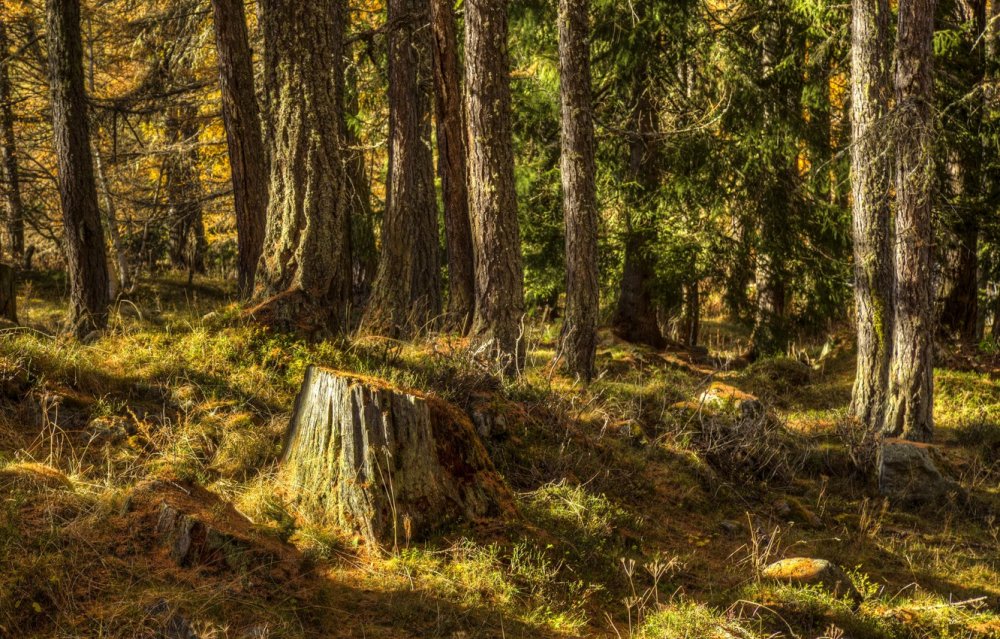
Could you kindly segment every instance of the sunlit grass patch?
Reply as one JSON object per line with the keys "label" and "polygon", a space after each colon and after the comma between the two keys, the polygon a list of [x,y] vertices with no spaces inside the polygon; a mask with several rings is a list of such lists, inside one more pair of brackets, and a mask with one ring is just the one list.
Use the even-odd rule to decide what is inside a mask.
{"label": "sunlit grass patch", "polygon": [[508,547],[492,544],[483,546],[466,539],[442,552],[409,547],[386,562],[387,571],[404,576],[412,583],[470,606],[484,606],[505,612],[528,623],[543,625],[560,632],[577,633],[587,624],[586,606],[594,587],[576,579],[563,577],[562,565],[553,561],[545,551],[523,542]]}

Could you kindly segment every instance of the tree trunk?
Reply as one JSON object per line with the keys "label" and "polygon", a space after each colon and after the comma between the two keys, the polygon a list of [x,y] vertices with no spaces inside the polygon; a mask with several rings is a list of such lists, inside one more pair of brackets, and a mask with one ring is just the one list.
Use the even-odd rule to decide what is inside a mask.
{"label": "tree trunk", "polygon": [[448,301],[449,322],[465,333],[471,326],[475,302],[475,272],[468,197],[465,122],[462,97],[455,18],[452,0],[431,0],[432,23],[434,38],[433,56],[434,68],[435,113],[438,156],[438,172],[441,178],[443,196],[449,292]]}
{"label": "tree trunk", "polygon": [[476,269],[476,304],[473,329],[482,351],[489,353],[507,374],[519,371],[523,364],[525,349],[521,323],[524,310],[523,271],[515,189],[508,44],[507,2],[503,0],[468,0],[466,4],[465,27],[466,38],[465,73],[467,85],[469,204]]}
{"label": "tree trunk", "polygon": [[932,111],[933,84],[932,69],[932,42],[936,0],[904,0],[900,3],[896,55],[895,85],[896,189],[895,253],[896,267],[894,340],[890,372],[889,401],[884,429],[884,434],[919,441],[929,441],[933,434],[933,295],[931,191],[934,177],[932,152],[934,121]]}
{"label": "tree trunk", "polygon": [[169,256],[173,267],[186,269],[191,273],[205,273],[204,254],[206,250],[202,207],[201,203],[202,191],[198,164],[196,108],[191,103],[169,109],[166,125],[167,138],[172,147],[167,161],[166,196],[169,209],[170,239]]}
{"label": "tree trunk", "polygon": [[436,196],[434,188],[431,142],[431,34],[429,30],[428,0],[390,0],[387,5],[388,22],[396,26],[389,32],[389,155],[388,188],[379,267],[363,323],[366,330],[393,337],[414,334],[440,313],[440,274],[438,266],[438,237]]}
{"label": "tree trunk", "polygon": [[630,143],[629,172],[632,185],[629,190],[626,214],[626,233],[622,279],[612,327],[618,337],[629,342],[646,344],[657,349],[665,348],[666,342],[659,325],[651,288],[655,277],[655,267],[651,250],[656,234],[647,221],[636,221],[633,210],[647,206],[657,179],[652,138],[656,130],[654,106],[644,88],[645,74],[644,70],[636,76],[635,89],[636,104]]}
{"label": "tree trunk", "polygon": [[112,248],[114,252],[117,278],[117,290],[112,293],[111,297],[114,298],[123,293],[131,293],[133,289],[133,280],[129,265],[128,256],[121,238],[118,223],[117,209],[111,193],[109,182],[105,169],[103,158],[99,146],[95,146],[95,160],[96,176],[99,182],[105,205],[105,215]]}
{"label": "tree trunk", "polygon": [[9,43],[4,22],[0,16],[0,161],[0,175],[3,179],[3,196],[9,242],[8,249],[15,264],[23,260],[24,246],[24,208],[20,188],[20,177],[17,156],[17,146],[14,129],[14,120],[13,105],[14,99],[10,77]]}
{"label": "tree trunk", "polygon": [[265,217],[268,206],[268,174],[267,157],[263,143],[259,108],[254,91],[254,75],[243,0],[212,0],[222,103],[222,111],[228,146],[232,180],[238,244],[238,288],[242,296],[249,296],[254,289],[255,273],[262,250],[265,231]]}
{"label": "tree trunk", "polygon": [[990,141],[979,137],[991,128],[983,126],[983,113],[992,109],[987,87],[990,79],[987,69],[987,51],[990,35],[986,22],[987,0],[970,0],[955,4],[946,20],[945,28],[952,28],[963,34],[962,42],[971,53],[962,57],[964,64],[955,71],[955,80],[944,84],[958,83],[957,89],[965,93],[971,84],[983,90],[983,102],[962,100],[945,116],[947,155],[947,192],[946,239],[941,245],[942,280],[938,295],[939,309],[937,332],[942,338],[973,344],[980,338],[979,323],[979,238],[981,221],[988,220],[992,210],[988,195],[992,190],[992,177],[986,169],[990,160],[984,155]]}
{"label": "tree trunk", "polygon": [[562,332],[562,348],[568,370],[588,382],[593,378],[599,308],[597,245],[598,219],[596,189],[595,147],[591,98],[589,52],[589,0],[559,0],[559,66],[561,109],[561,167],[566,251],[566,309]]}
{"label": "tree trunk", "polygon": [[9,265],[0,263],[0,318],[16,324],[18,323],[16,310],[17,278],[17,272],[15,268]]}
{"label": "tree trunk", "polygon": [[346,331],[350,315],[351,273],[350,234],[340,123],[342,118],[340,89],[343,32],[347,13],[342,0],[315,3],[292,0],[261,0],[267,95],[271,109],[272,143],[266,238],[255,281],[255,297],[262,302],[251,312],[262,322],[309,332]]}
{"label": "tree trunk", "polygon": [[959,207],[957,212],[962,218],[951,230],[949,241],[943,248],[942,265],[941,309],[937,327],[938,334],[947,339],[953,339],[966,343],[976,343],[978,335],[978,303],[979,283],[978,246],[979,234],[978,211],[963,210]]}
{"label": "tree trunk", "polygon": [[47,0],[49,64],[53,125],[56,152],[58,159],[60,197],[65,238],[65,252],[70,285],[70,305],[68,321],[76,336],[81,339],[96,330],[103,330],[107,324],[108,290],[109,280],[103,231],[100,219],[89,135],[89,127],[84,82],[79,0]]}
{"label": "tree trunk", "polygon": [[690,348],[697,346],[700,332],[700,283],[696,280],[684,284],[684,296],[683,315],[681,325],[681,336],[682,343]]}
{"label": "tree trunk", "polygon": [[[763,356],[782,355],[787,351],[789,337],[786,313],[787,275],[786,263],[789,243],[788,223],[793,203],[793,185],[798,178],[796,160],[778,153],[760,161],[762,165],[755,206],[758,235],[754,276],[756,295],[753,328],[746,357],[751,361]],[[779,7],[777,2],[769,1],[761,29],[761,84],[771,97],[762,104],[762,133],[768,144],[781,143],[784,134],[781,118],[787,118],[796,111],[795,97],[775,74],[778,63],[787,46],[786,28],[778,15]]]}
{"label": "tree trunk", "polygon": [[316,367],[308,367],[286,437],[282,459],[284,476],[303,512],[311,519],[356,530],[373,546],[397,549],[407,542],[424,539],[445,524],[458,520],[474,521],[484,518],[514,514],[512,496],[491,462],[468,417],[457,408],[438,399],[386,386],[382,381],[361,378]]}
{"label": "tree trunk", "polygon": [[[364,308],[369,297],[378,266],[378,254],[375,238],[376,221],[372,205],[371,185],[366,167],[366,156],[360,140],[352,127],[348,126],[347,114],[344,115],[342,128],[347,156],[345,164],[351,232],[352,278],[352,301],[356,309]],[[359,111],[357,83],[355,66],[353,63],[347,73],[344,86],[346,111],[356,117]]]}
{"label": "tree trunk", "polygon": [[889,51],[889,28],[891,16],[888,0],[853,0],[852,12],[851,71],[851,182],[853,205],[854,290],[857,334],[857,362],[850,411],[863,427],[878,431],[882,427],[887,397],[893,321],[892,289],[893,285],[893,266],[890,222],[889,193],[891,166],[886,150],[888,139],[885,132],[889,95],[890,60]]}

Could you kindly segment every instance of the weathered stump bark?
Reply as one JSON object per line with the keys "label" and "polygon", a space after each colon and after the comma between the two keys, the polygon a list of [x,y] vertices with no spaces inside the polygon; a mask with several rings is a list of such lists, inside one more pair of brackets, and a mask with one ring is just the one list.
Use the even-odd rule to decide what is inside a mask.
{"label": "weathered stump bark", "polygon": [[16,304],[16,272],[14,268],[5,264],[0,264],[0,318],[8,320],[16,324],[17,323]]}
{"label": "weathered stump bark", "polygon": [[308,368],[286,438],[283,460],[285,479],[304,515],[317,521],[349,528],[361,533],[370,544],[396,547],[405,541],[423,538],[444,524],[460,520],[473,521],[514,513],[513,497],[494,467],[466,414],[446,402],[414,392],[394,389],[379,381],[315,367]]}

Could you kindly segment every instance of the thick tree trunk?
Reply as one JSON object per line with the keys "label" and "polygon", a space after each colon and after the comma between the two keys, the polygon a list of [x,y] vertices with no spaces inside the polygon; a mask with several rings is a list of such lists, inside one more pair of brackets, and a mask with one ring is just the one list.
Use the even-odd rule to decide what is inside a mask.
{"label": "thick tree trunk", "polygon": [[292,0],[261,0],[267,95],[271,109],[272,142],[266,238],[256,277],[255,296],[261,303],[251,312],[262,322],[312,332],[347,330],[350,314],[351,279],[350,232],[340,124],[342,118],[340,89],[343,32],[347,13],[342,0],[315,3]]}
{"label": "thick tree trunk", "polygon": [[107,316],[109,279],[103,230],[100,219],[89,135],[89,128],[84,83],[79,0],[47,0],[49,64],[53,125],[59,172],[59,185],[65,240],[66,261],[70,284],[70,305],[68,321],[75,336],[82,338],[106,326]]}
{"label": "thick tree trunk", "polygon": [[656,234],[647,222],[637,222],[632,210],[647,206],[657,177],[656,173],[652,137],[656,129],[654,108],[644,87],[645,75],[643,71],[636,79],[635,101],[636,105],[633,117],[633,130],[630,142],[629,173],[633,184],[628,197],[623,272],[612,327],[615,334],[628,342],[641,343],[660,349],[667,345],[659,325],[651,288],[655,277],[652,247]]}
{"label": "thick tree trunk", "polygon": [[313,520],[357,530],[372,546],[396,549],[412,540],[424,539],[443,525],[459,520],[474,521],[487,517],[508,516],[515,511],[511,494],[494,468],[468,417],[455,407],[435,398],[388,387],[385,383],[314,367],[308,368],[287,435],[282,460],[284,477],[302,511]]}
{"label": "thick tree trunk", "polygon": [[597,244],[598,218],[596,191],[595,145],[591,98],[589,52],[589,0],[559,0],[559,62],[561,109],[561,155],[560,164],[562,180],[566,254],[566,309],[562,332],[562,349],[568,370],[588,382],[593,378],[599,308]]}
{"label": "thick tree trunk", "polygon": [[255,96],[252,54],[249,43],[243,0],[212,0],[213,8],[223,116],[229,152],[236,218],[238,251],[238,287],[242,296],[249,296],[254,289],[254,278],[264,241],[266,212],[268,208],[268,164],[263,143],[259,107]]}
{"label": "thick tree trunk", "polygon": [[475,302],[475,271],[468,196],[464,106],[462,96],[455,18],[452,0],[431,0],[432,23],[434,39],[433,49],[436,129],[438,156],[438,170],[442,185],[448,273],[448,322],[465,333],[471,326]]}
{"label": "thick tree trunk", "polygon": [[389,35],[389,181],[378,272],[363,322],[365,330],[393,337],[415,334],[441,312],[436,193],[434,189],[431,143],[431,34],[428,28],[429,22],[428,0],[390,0],[387,5],[388,23],[396,25]]}
{"label": "thick tree trunk", "polygon": [[886,405],[892,340],[893,314],[892,296],[893,270],[889,199],[891,167],[887,149],[886,115],[889,101],[890,58],[889,53],[889,27],[891,16],[888,0],[852,0],[851,61],[851,182],[853,205],[854,290],[857,333],[857,362],[850,411],[863,427],[877,431],[881,429]]}
{"label": "thick tree trunk", "polygon": [[17,146],[14,129],[13,103],[14,99],[10,77],[9,43],[4,22],[0,16],[0,161],[0,175],[3,181],[3,194],[5,218],[9,243],[8,250],[14,263],[18,263],[23,259],[24,247],[24,208],[20,188],[20,178],[17,155]]}
{"label": "thick tree trunk", "polygon": [[465,74],[467,85],[469,204],[476,270],[476,302],[473,330],[482,350],[494,358],[506,373],[519,371],[524,361],[525,348],[521,323],[524,310],[523,271],[515,189],[508,44],[507,0],[467,0],[465,7]]}
{"label": "thick tree trunk", "polygon": [[933,293],[931,192],[934,178],[932,152],[934,121],[932,111],[933,84],[932,67],[932,42],[936,0],[901,0],[899,11],[899,22],[896,51],[895,90],[896,191],[895,250],[896,272],[894,341],[890,372],[889,401],[883,433],[910,440],[927,441],[933,436]]}

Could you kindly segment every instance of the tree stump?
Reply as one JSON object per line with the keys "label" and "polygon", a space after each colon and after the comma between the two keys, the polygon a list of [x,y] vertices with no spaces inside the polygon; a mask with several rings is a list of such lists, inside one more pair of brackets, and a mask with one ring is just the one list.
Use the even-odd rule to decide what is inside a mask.
{"label": "tree stump", "polygon": [[17,323],[16,304],[16,272],[14,268],[6,264],[0,264],[0,318],[4,319],[16,324]]}
{"label": "tree stump", "polygon": [[384,382],[312,366],[307,370],[286,438],[282,460],[284,477],[298,506],[308,518],[322,523],[342,526],[359,532],[371,545],[398,547],[403,541],[422,539],[448,522],[505,516],[515,513],[512,496],[491,462],[468,417],[457,408],[441,400],[411,391],[391,388]]}

